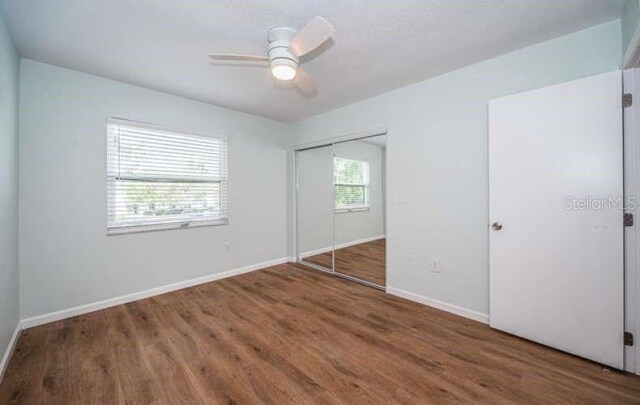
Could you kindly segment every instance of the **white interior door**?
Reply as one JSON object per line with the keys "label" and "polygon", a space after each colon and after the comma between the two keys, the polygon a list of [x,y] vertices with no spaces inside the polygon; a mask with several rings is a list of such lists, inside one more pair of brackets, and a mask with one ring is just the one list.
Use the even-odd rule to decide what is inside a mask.
{"label": "white interior door", "polygon": [[495,328],[617,368],[623,369],[623,168],[621,90],[621,72],[613,72],[494,100],[489,103],[490,206],[490,325]]}

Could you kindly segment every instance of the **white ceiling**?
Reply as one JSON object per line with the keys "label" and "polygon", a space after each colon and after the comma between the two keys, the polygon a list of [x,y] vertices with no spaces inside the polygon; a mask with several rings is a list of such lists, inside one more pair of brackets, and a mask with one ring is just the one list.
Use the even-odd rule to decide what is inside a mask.
{"label": "white ceiling", "polygon": [[[617,18],[621,14],[622,0],[322,0],[0,0],[0,11],[4,14],[19,52],[25,57],[283,121],[294,121],[529,45]],[[321,15],[334,24],[337,30],[333,41],[304,65],[316,80],[319,92],[312,98],[303,98],[295,91],[277,86],[264,67],[212,66],[207,59],[208,52],[266,54],[266,32],[270,26],[283,25],[299,28],[316,15]]]}

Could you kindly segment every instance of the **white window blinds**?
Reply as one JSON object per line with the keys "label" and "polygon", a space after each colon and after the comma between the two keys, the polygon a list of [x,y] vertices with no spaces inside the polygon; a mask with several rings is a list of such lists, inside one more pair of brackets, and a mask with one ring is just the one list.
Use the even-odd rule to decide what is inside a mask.
{"label": "white window blinds", "polygon": [[354,160],[338,157],[334,157],[334,196],[335,210],[340,210],[367,209],[369,206],[369,164],[365,161]]}
{"label": "white window blinds", "polygon": [[107,123],[107,156],[108,234],[134,231],[153,230],[223,223],[227,223],[227,162],[228,148],[226,139],[191,135],[159,129],[149,125],[110,118]]}

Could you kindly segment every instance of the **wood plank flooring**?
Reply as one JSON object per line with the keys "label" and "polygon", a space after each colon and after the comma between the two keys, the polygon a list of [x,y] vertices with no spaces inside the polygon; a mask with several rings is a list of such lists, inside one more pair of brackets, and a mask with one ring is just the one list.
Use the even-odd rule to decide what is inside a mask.
{"label": "wood plank flooring", "polygon": [[603,366],[490,329],[485,325],[408,301],[295,264],[285,264],[26,330],[22,334],[0,390],[0,404],[22,403],[29,404],[157,403],[162,404],[206,403],[221,404],[273,404],[510,403],[640,403],[640,378],[615,371],[606,371]]}
{"label": "wood plank flooring", "polygon": [[320,266],[326,269],[331,270],[333,267],[333,252],[331,251],[315,255],[306,257],[302,260],[305,262]]}
{"label": "wood plank flooring", "polygon": [[336,250],[335,253],[335,271],[381,286],[385,286],[386,244],[386,239],[379,239],[373,241],[359,244]]}
{"label": "wood plank flooring", "polygon": [[[335,271],[381,286],[386,286],[386,239],[382,238],[374,241],[359,244],[340,249],[335,250]],[[332,269],[333,263],[332,252],[327,252],[316,255],[307,257],[303,261],[318,265],[328,269]]]}

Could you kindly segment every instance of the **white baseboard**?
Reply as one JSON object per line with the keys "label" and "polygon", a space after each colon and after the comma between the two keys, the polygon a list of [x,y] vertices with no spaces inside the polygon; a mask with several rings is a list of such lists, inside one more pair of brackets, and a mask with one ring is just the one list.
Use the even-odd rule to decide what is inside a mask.
{"label": "white baseboard", "polygon": [[300,254],[300,257],[303,258],[309,257],[325,253],[332,251],[334,249],[331,247],[323,247],[325,248],[315,249],[310,251],[304,252]]}
{"label": "white baseboard", "polygon": [[281,264],[289,262],[292,258],[286,257],[280,259],[272,260],[222,272],[208,275],[171,284],[117,297],[62,310],[28,318],[22,320],[22,328],[25,329],[52,322],[100,310],[170,292],[217,280],[226,278]]}
{"label": "white baseboard", "polygon": [[407,299],[412,301],[438,309],[451,313],[483,323],[488,324],[489,322],[489,315],[449,303],[429,298],[425,296],[393,287],[386,287],[386,292],[392,295]]}
{"label": "white baseboard", "polygon": [[7,367],[12,354],[13,354],[19,336],[23,327],[20,321],[16,326],[15,330],[9,342],[0,362],[0,384],[1,384]]}
{"label": "white baseboard", "polygon": [[331,246],[313,250],[311,251],[305,252],[300,255],[302,259],[303,258],[312,256],[332,251],[334,249],[340,249],[360,244],[370,242],[381,239],[385,238],[385,234],[380,234],[382,235],[378,235],[371,237],[363,238],[351,241],[338,244]]}

